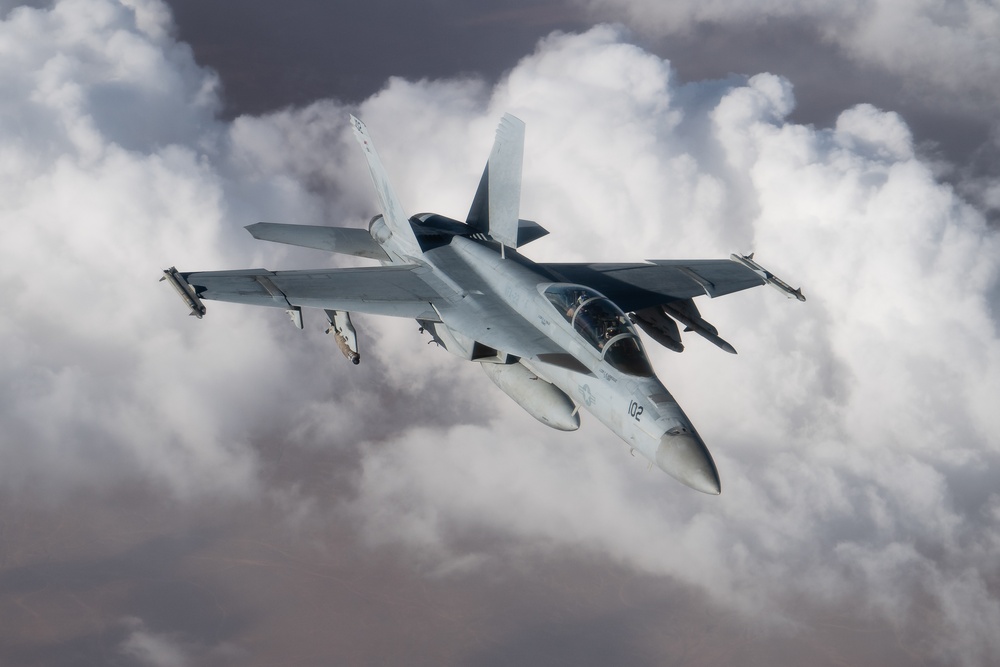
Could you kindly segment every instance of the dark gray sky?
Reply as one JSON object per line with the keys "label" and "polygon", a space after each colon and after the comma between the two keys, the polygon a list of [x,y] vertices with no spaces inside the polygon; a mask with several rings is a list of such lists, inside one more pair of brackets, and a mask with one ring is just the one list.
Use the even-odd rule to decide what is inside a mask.
{"label": "dark gray sky", "polygon": [[[440,0],[419,3],[373,2],[342,6],[310,0],[290,0],[277,13],[268,2],[205,3],[194,0],[170,0],[181,39],[191,44],[198,62],[218,70],[224,83],[226,115],[263,113],[287,105],[303,105],[328,96],[355,103],[379,91],[391,75],[412,79],[475,76],[494,81],[534,49],[537,41],[554,30],[579,31],[601,20],[629,23],[627,17],[613,7],[585,9],[583,2],[463,2]],[[694,81],[767,71],[786,77],[795,85],[797,105],[793,120],[827,127],[843,109],[863,102],[901,113],[927,152],[944,156],[959,168],[967,167],[977,174],[997,175],[1000,152],[991,131],[995,118],[980,104],[943,103],[939,94],[908,84],[905,78],[879,65],[849,57],[842,45],[822,38],[823,25],[809,17],[768,17],[749,24],[706,21],[662,34],[633,25],[633,40],[670,61],[682,80]]]}
{"label": "dark gray sky", "polygon": [[[0,5],[0,277],[9,301],[0,329],[0,664],[23,665],[666,665],[992,665],[1000,658],[1000,456],[995,396],[1000,395],[998,240],[985,222],[1000,210],[996,114],[1000,10],[966,1],[935,11],[913,5],[773,2],[765,15],[740,4],[603,0],[557,3],[284,2],[62,0]],[[361,226],[373,212],[369,177],[342,120],[350,110],[364,114],[405,205],[460,216],[467,208],[500,114],[510,109],[529,122],[522,210],[554,232],[527,254],[563,260],[721,255],[752,246],[811,299],[800,307],[761,290],[702,306],[741,353],[730,359],[692,343],[682,356],[653,350],[657,370],[708,438],[723,472],[724,496],[707,500],[643,468],[594,420],[569,437],[539,427],[472,369],[427,346],[412,322],[359,317],[364,360],[356,369],[340,357],[311,312],[301,334],[275,314],[216,304],[196,323],[156,279],[159,270],[330,265],[328,256],[253,243],[241,226],[259,220]]]}
{"label": "dark gray sky", "polygon": [[412,79],[453,77],[465,74],[496,79],[532,50],[539,39],[554,30],[577,30],[592,25],[580,9],[561,3],[509,2],[464,3],[447,0],[413,3],[379,1],[333,6],[329,3],[309,0],[295,0],[283,5],[280,12],[266,2],[207,3],[181,0],[170,2],[176,18],[180,38],[190,43],[199,62],[219,70],[225,85],[227,113],[261,113],[287,105],[303,105],[328,96],[356,103],[380,90],[391,75]]}

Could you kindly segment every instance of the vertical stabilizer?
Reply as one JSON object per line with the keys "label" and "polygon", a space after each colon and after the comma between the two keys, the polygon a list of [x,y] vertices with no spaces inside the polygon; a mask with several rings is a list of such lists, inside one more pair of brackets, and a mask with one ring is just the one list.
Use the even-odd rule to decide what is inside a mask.
{"label": "vertical stabilizer", "polygon": [[508,247],[517,247],[521,181],[525,124],[521,120],[505,113],[497,129],[495,142],[467,219],[467,224],[481,232],[487,233],[495,240]]}
{"label": "vertical stabilizer", "polygon": [[365,124],[359,119],[351,115],[350,117],[355,137],[364,150],[378,199],[386,224],[393,235],[410,255],[420,255],[420,248],[409,221],[389,183],[388,177],[374,146]]}

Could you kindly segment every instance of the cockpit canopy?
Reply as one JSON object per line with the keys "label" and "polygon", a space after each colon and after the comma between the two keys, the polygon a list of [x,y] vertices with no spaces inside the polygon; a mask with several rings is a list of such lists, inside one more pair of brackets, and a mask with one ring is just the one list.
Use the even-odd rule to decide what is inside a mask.
{"label": "cockpit canopy", "polygon": [[640,343],[638,336],[629,319],[613,302],[594,290],[585,286],[568,284],[552,284],[542,292],[562,316],[584,340],[601,354],[602,359],[621,372],[634,376],[649,377],[654,373]]}

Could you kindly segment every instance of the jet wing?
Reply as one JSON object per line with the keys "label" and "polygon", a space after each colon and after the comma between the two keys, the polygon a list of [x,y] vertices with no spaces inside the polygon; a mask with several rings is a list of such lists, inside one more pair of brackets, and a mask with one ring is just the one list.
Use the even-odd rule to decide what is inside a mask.
{"label": "jet wing", "polygon": [[439,321],[438,315],[431,304],[442,300],[442,296],[421,279],[416,271],[423,268],[412,265],[272,272],[265,269],[183,273],[179,274],[201,299],[283,308],[308,307]]}
{"label": "jet wing", "polygon": [[585,285],[601,292],[626,312],[638,310],[706,294],[712,298],[766,284],[766,280],[758,273],[744,264],[728,259],[708,259],[704,260],[651,260],[647,263],[582,263],[564,264],[552,263],[540,265],[560,281]]}

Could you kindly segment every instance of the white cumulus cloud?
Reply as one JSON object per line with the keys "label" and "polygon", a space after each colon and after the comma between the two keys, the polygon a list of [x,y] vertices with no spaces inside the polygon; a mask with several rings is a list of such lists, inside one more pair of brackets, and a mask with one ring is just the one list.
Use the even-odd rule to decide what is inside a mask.
{"label": "white cumulus cloud", "polygon": [[985,101],[997,102],[998,94],[994,83],[1000,76],[1000,7],[987,0],[965,0],[941,2],[935,0],[854,2],[781,0],[749,3],[732,0],[661,2],[649,0],[579,0],[581,4],[598,11],[623,12],[629,24],[644,33],[666,35],[684,32],[699,24],[763,27],[777,21],[797,22],[809,28],[853,60],[898,75],[910,94],[916,95],[929,86],[942,103],[965,109],[981,108]]}
{"label": "white cumulus cloud", "polygon": [[[411,322],[366,317],[361,332],[367,360],[356,370],[339,361],[311,312],[304,336],[286,324],[281,313],[211,303],[204,322],[188,318],[168,287],[155,282],[159,270],[175,263],[184,270],[331,262],[323,256],[253,243],[239,227],[260,220],[363,226],[375,209],[367,172],[336,100],[226,123],[218,118],[217,83],[173,37],[168,15],[158,1],[62,0],[49,9],[14,8],[0,25],[0,280],[8,292],[0,332],[3,377],[0,486],[45,491],[151,480],[183,499],[210,492],[244,500],[271,491],[253,442],[282,433],[291,446],[350,445],[360,461],[354,483],[336,498],[304,499],[309,508],[331,502],[351,512],[370,541],[413,554],[427,576],[479,576],[494,558],[543,559],[572,550],[696,586],[722,605],[793,626],[797,599],[890,621],[904,637],[929,637],[928,658],[987,665],[1000,656],[997,576],[998,455],[1000,360],[995,308],[999,248],[984,219],[920,158],[904,118],[865,104],[844,110],[830,128],[791,123],[794,88],[774,73],[706,82],[679,83],[668,64],[606,26],[547,38],[494,87],[477,80],[392,81],[355,110],[367,122],[406,209],[465,217],[500,115],[507,110],[527,122],[522,213],[553,232],[524,251],[536,260],[630,261],[746,252],[806,292],[804,305],[764,288],[699,305],[741,353],[732,357],[689,335],[684,355],[652,349],[655,366],[712,447],[724,482],[719,499],[695,494],[629,456],[628,449],[592,418],[574,435],[547,431],[496,390],[479,372],[424,344]],[[121,650],[152,665],[183,661],[184,655],[139,626]]]}
{"label": "white cumulus cloud", "polygon": [[[207,492],[240,493],[253,486],[256,462],[240,418],[274,344],[265,334],[236,341],[169,325],[163,314],[176,306],[169,289],[155,283],[158,271],[181,259],[200,269],[226,263],[222,249],[234,241],[233,209],[242,214],[241,201],[230,201],[229,191],[295,207],[280,195],[289,186],[274,180],[251,185],[233,179],[227,160],[227,128],[217,121],[216,78],[195,64],[188,48],[170,38],[169,15],[159,2],[116,3],[105,0],[67,0],[47,9],[15,8],[0,25],[0,172],[0,277],[8,292],[0,332],[7,353],[3,357],[3,484],[24,486],[105,485],[124,469],[140,472],[182,494]],[[258,314],[218,313],[233,328],[258,321]],[[298,189],[296,198],[308,210],[311,201]],[[247,366],[246,359],[256,357],[263,363]]]}
{"label": "white cumulus cloud", "polygon": [[[710,503],[642,470],[601,426],[589,425],[577,436],[538,434],[553,451],[514,445],[528,437],[506,419],[507,405],[498,406],[500,434],[442,427],[371,446],[358,506],[378,539],[397,539],[418,547],[433,564],[451,552],[459,565],[488,555],[466,547],[461,535],[488,527],[519,550],[526,544],[587,548],[638,568],[695,582],[728,604],[780,615],[781,599],[794,595],[832,603],[862,600],[866,611],[905,620],[919,595],[929,594],[940,617],[932,632],[940,653],[977,665],[1000,649],[990,634],[969,630],[1000,619],[1000,607],[987,582],[996,575],[995,554],[980,546],[996,529],[981,513],[994,496],[967,481],[997,468],[996,415],[989,405],[1000,389],[999,346],[989,300],[997,278],[997,241],[980,216],[915,155],[909,131],[900,116],[864,105],[845,110],[832,128],[815,128],[786,121],[794,103],[790,84],[768,73],[729,83],[673,83],[668,64],[621,41],[613,29],[599,28],[582,35],[553,36],[514,69],[468,126],[475,127],[509,109],[528,122],[523,212],[555,232],[527,253],[536,257],[615,260],[721,254],[754,248],[763,264],[804,287],[808,303],[788,302],[769,289],[704,304],[703,311],[742,352],[731,358],[694,339],[681,357],[657,353],[658,369],[709,440],[722,470],[724,495]],[[402,107],[412,92],[396,84],[366,105]],[[411,169],[441,170],[429,154]]]}

